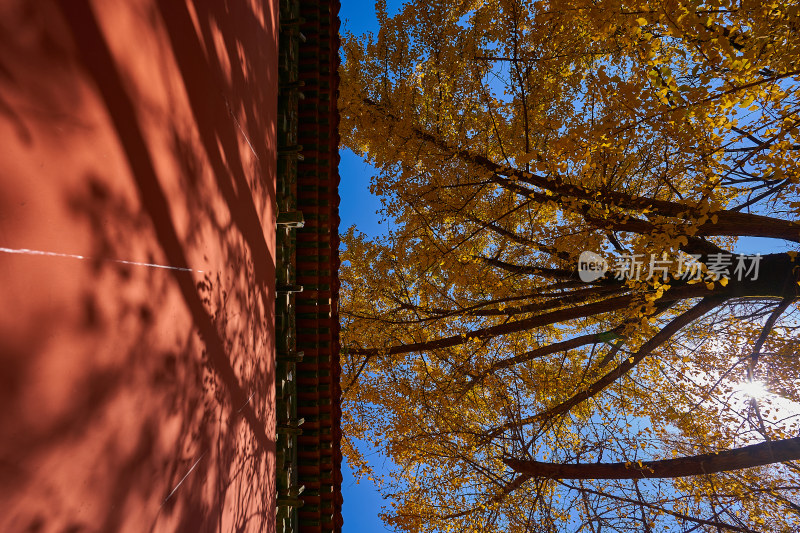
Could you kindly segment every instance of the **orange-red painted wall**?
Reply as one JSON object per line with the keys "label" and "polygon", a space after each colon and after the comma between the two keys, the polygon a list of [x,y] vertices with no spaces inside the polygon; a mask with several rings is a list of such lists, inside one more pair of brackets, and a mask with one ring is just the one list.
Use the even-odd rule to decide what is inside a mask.
{"label": "orange-red painted wall", "polygon": [[272,0],[61,0],[6,0],[0,4],[0,510],[0,531],[120,531],[274,531],[274,263],[277,4]]}

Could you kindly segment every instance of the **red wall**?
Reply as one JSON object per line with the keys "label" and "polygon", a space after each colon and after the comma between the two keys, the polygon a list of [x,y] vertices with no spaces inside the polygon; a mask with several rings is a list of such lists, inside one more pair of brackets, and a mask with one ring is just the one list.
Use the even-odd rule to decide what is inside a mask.
{"label": "red wall", "polygon": [[[274,531],[274,257],[277,4],[272,0],[95,0],[7,0],[0,4],[0,483],[0,531]],[[190,270],[158,268],[119,261],[156,264]]]}

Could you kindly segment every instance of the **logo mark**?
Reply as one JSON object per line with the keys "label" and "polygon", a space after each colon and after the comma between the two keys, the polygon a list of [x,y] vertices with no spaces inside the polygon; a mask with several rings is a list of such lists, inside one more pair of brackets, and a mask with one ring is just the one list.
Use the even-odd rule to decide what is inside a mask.
{"label": "logo mark", "polygon": [[594,281],[602,277],[608,269],[608,263],[599,255],[590,251],[585,251],[580,254],[578,264],[578,273],[581,281],[586,282]]}

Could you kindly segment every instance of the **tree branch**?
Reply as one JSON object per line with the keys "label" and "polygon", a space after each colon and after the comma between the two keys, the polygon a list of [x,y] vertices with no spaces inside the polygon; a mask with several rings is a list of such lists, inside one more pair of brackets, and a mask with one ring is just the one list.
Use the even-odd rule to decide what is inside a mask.
{"label": "tree branch", "polygon": [[504,458],[503,462],[516,472],[534,477],[541,477],[553,479],[624,479],[673,478],[704,475],[756,467],[787,461],[800,460],[800,437],[762,443],[724,451],[667,460],[607,463],[586,463],[560,464],[510,458]]}

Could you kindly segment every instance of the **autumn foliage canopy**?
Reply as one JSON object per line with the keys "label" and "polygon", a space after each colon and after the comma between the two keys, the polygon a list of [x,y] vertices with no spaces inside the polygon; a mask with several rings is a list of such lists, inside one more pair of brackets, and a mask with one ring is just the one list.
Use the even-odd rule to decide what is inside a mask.
{"label": "autumn foliage canopy", "polygon": [[[346,456],[372,476],[357,442],[372,442],[395,466],[380,482],[389,502],[384,519],[399,531],[796,531],[800,526],[800,327],[798,307],[800,251],[800,7],[796,2],[518,1],[465,2],[417,0],[390,16],[379,1],[379,34],[343,37],[340,104],[343,145],[366,157],[378,170],[371,187],[381,196],[390,230],[386,237],[368,237],[351,228],[344,237],[341,302]],[[578,267],[583,251],[605,261],[596,278],[585,281]]]}

